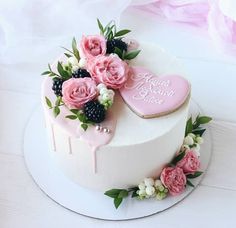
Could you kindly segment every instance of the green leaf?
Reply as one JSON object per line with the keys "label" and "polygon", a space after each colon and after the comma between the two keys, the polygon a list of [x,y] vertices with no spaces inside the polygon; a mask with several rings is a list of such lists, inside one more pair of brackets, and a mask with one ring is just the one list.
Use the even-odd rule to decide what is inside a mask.
{"label": "green leaf", "polygon": [[53,109],[54,116],[57,117],[60,113],[60,108],[57,106],[56,105]]}
{"label": "green leaf", "polygon": [[107,30],[110,26],[113,22],[114,24],[114,21],[111,21],[105,26],[104,31],[104,32],[107,31]]}
{"label": "green leaf", "polygon": [[87,119],[85,115],[83,114],[78,113],[77,116],[80,121],[80,122],[85,123],[87,122]]}
{"label": "green leaf", "polygon": [[106,32],[105,37],[109,40],[111,40],[114,36],[112,29],[116,26],[114,25],[110,26],[112,27],[108,27]]}
{"label": "green leaf", "polygon": [[50,71],[46,71],[42,73],[40,74],[42,75],[47,75],[51,73]]}
{"label": "green leaf", "polygon": [[64,118],[67,118],[73,120],[77,119],[77,116],[75,115],[68,115]]}
{"label": "green leaf", "polygon": [[126,54],[125,53],[124,59],[129,60],[133,59],[139,54],[141,50],[135,50],[130,52]]}
{"label": "green leaf", "polygon": [[79,111],[78,109],[70,109],[71,112],[77,115]]}
{"label": "green leaf", "polygon": [[49,77],[57,76],[58,75],[53,72],[52,71],[49,75]]}
{"label": "green leaf", "polygon": [[74,38],[73,37],[72,44],[72,48],[74,55],[78,60],[79,62],[80,58],[80,55],[78,50],[77,47],[76,39]]}
{"label": "green leaf", "polygon": [[119,207],[123,200],[123,198],[114,198],[114,204],[116,209]]}
{"label": "green leaf", "polygon": [[117,198],[121,191],[125,189],[111,189],[109,190],[104,193],[105,195],[110,197],[113,198]]}
{"label": "green leaf", "polygon": [[86,131],[88,127],[88,124],[84,123],[82,123],[81,126],[82,127],[84,131]]}
{"label": "green leaf", "polygon": [[179,161],[183,159],[185,155],[185,151],[184,151],[180,153],[175,157],[174,158],[171,163],[171,164],[176,165]]}
{"label": "green leaf", "polygon": [[190,117],[187,122],[185,130],[185,136],[186,136],[190,133],[192,132],[193,128],[192,117]]}
{"label": "green leaf", "polygon": [[115,46],[114,53],[117,54],[122,60],[123,55],[122,57],[123,53],[122,50],[116,47]]}
{"label": "green leaf", "polygon": [[50,98],[45,97],[46,102],[47,106],[51,109],[52,108],[52,104],[50,100],[48,99]]}
{"label": "green leaf", "polygon": [[48,67],[51,72],[52,72],[52,70],[50,64],[48,62]]}
{"label": "green leaf", "polygon": [[187,178],[191,179],[199,177],[201,175],[202,175],[203,172],[201,171],[197,171],[193,174],[189,174],[185,176],[187,176]]}
{"label": "green leaf", "polygon": [[131,196],[133,198],[138,197],[137,190],[134,190]]}
{"label": "green leaf", "polygon": [[63,97],[58,96],[56,101],[55,102],[55,106],[60,106],[62,98]]}
{"label": "green leaf", "polygon": [[128,196],[128,191],[125,189],[124,189],[121,191],[120,192],[118,196],[118,198],[124,198]]}
{"label": "green leaf", "polygon": [[131,32],[131,30],[125,29],[123,30],[121,30],[116,33],[115,33],[114,37],[119,37],[124,35],[130,32]]}
{"label": "green leaf", "polygon": [[196,135],[202,136],[203,134],[206,130],[207,129],[195,129],[197,130],[193,130],[192,133]]}
{"label": "green leaf", "polygon": [[64,70],[62,64],[59,62],[58,61],[57,68],[58,72],[61,76],[63,78],[68,79],[70,76],[68,72]]}
{"label": "green leaf", "polygon": [[100,30],[101,34],[104,34],[104,29],[99,19],[97,19],[97,23]]}
{"label": "green leaf", "polygon": [[62,48],[70,53],[74,55],[74,53],[70,50],[66,48],[61,46],[61,48]]}
{"label": "green leaf", "polygon": [[205,124],[209,123],[212,119],[211,117],[206,116],[202,116],[198,118],[197,122],[201,124]]}
{"label": "green leaf", "polygon": [[192,183],[191,181],[187,180],[187,185],[192,186],[190,187],[195,187]]}
{"label": "green leaf", "polygon": [[68,58],[72,57],[72,55],[67,53],[64,53],[64,55]]}

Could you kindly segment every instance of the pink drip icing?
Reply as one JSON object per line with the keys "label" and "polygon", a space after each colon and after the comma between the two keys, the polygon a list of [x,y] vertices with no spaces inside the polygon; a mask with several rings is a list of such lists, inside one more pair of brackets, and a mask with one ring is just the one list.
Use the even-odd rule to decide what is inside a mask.
{"label": "pink drip icing", "polygon": [[104,132],[103,129],[97,131],[95,126],[91,126],[85,131],[79,126],[78,125],[77,132],[80,136],[80,139],[87,142],[91,149],[91,151],[93,154],[93,168],[95,174],[97,171],[97,158],[96,154],[98,149],[102,146],[108,144],[112,138],[114,134],[116,125],[116,121],[114,117],[113,116],[112,112],[107,112],[107,116],[105,121],[104,121],[100,124],[101,128],[108,128],[111,131],[108,133]]}
{"label": "pink drip icing", "polygon": [[54,127],[52,123],[51,125],[52,139],[53,151],[56,151],[56,144],[55,140]]}

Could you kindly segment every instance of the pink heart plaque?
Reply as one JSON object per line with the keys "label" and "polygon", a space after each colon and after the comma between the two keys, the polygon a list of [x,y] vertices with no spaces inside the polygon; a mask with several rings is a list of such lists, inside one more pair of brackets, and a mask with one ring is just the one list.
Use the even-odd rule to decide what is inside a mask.
{"label": "pink heart plaque", "polygon": [[150,71],[142,67],[133,67],[130,73],[129,79],[120,90],[120,93],[124,100],[127,104],[135,113],[143,118],[151,118],[161,116],[172,112],[176,110],[183,105],[189,96],[190,92],[190,85],[188,81],[182,77],[177,75],[168,75],[158,76],[154,74]]}

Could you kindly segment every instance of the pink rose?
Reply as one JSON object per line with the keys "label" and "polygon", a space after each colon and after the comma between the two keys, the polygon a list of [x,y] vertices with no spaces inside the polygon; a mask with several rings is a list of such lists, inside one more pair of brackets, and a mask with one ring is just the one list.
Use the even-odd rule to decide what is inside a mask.
{"label": "pink rose", "polygon": [[127,63],[123,61],[115,54],[111,54],[108,56],[99,56],[95,58],[93,62],[92,61],[89,68],[92,78],[98,83],[102,83],[106,85],[108,87],[114,89],[118,89],[122,87],[128,78],[128,67]]}
{"label": "pink rose", "polygon": [[177,166],[183,169],[184,173],[193,173],[197,171],[200,167],[200,162],[196,154],[193,150],[187,150],[185,155],[184,158],[177,163]]}
{"label": "pink rose", "polygon": [[160,177],[161,181],[166,188],[168,188],[170,194],[174,196],[179,194],[183,192],[185,188],[186,182],[186,177],[182,169],[178,167],[167,167],[162,170],[161,175]]}
{"label": "pink rose", "polygon": [[106,41],[104,37],[105,36],[97,35],[91,35],[89,36],[83,36],[81,41],[80,44],[80,49],[82,56],[82,57],[86,57],[86,58],[90,59],[99,55],[105,55],[106,53]]}
{"label": "pink rose", "polygon": [[97,89],[95,82],[90,78],[86,77],[87,78],[72,78],[64,82],[62,86],[62,92],[63,96],[62,99],[65,104],[70,108],[82,108],[83,105],[89,101],[90,101],[96,97],[98,92]]}

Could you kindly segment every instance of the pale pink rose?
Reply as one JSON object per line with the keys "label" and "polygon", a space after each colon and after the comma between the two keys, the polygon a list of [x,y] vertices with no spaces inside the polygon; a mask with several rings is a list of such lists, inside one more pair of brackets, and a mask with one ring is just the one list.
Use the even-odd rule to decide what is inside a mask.
{"label": "pale pink rose", "polygon": [[82,108],[85,103],[92,100],[96,97],[98,93],[96,85],[94,81],[90,78],[86,77],[87,78],[72,78],[64,82],[62,86],[62,92],[63,96],[62,99],[65,104],[70,108],[78,108],[78,109]]}
{"label": "pale pink rose", "polygon": [[162,170],[160,178],[164,186],[168,189],[170,194],[174,196],[180,194],[184,191],[186,183],[186,177],[182,169],[178,167],[167,167]]}
{"label": "pale pink rose", "polygon": [[118,89],[122,87],[128,78],[128,67],[127,63],[123,61],[115,54],[111,54],[108,56],[99,56],[94,59],[94,61],[90,63],[89,70],[92,77],[97,83],[102,83],[106,85],[108,87],[114,89]]}
{"label": "pale pink rose", "polygon": [[183,169],[184,173],[193,173],[197,171],[200,167],[200,161],[196,154],[196,152],[192,150],[187,150],[185,155],[184,158],[177,163],[177,166]]}
{"label": "pale pink rose", "polygon": [[93,58],[99,55],[105,55],[106,53],[106,41],[103,35],[90,35],[88,36],[82,36],[82,38],[80,44],[80,50],[82,57],[89,59]]}

